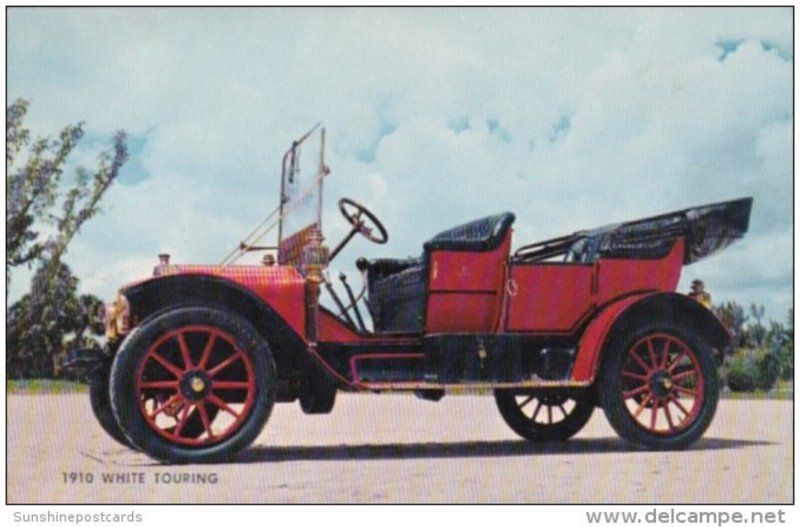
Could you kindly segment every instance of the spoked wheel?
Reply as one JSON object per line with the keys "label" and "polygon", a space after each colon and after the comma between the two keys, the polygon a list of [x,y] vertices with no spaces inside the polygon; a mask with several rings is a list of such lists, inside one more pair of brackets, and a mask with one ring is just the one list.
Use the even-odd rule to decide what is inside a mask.
{"label": "spoked wheel", "polygon": [[274,404],[275,367],[267,344],[249,323],[225,311],[200,308],[180,308],[155,317],[130,334],[118,352],[113,364],[111,376],[111,399],[117,421],[127,437],[136,447],[158,460],[180,463],[217,461],[227,459],[250,444],[262,429]]}
{"label": "spoked wheel", "polygon": [[698,336],[689,330],[672,325],[651,325],[624,337],[616,338],[608,351],[601,380],[602,406],[612,426],[624,440],[636,446],[652,449],[684,449],[700,438],[710,424],[716,409],[719,393],[716,365],[708,345]]}
{"label": "spoked wheel", "polygon": [[505,390],[497,390],[494,395],[502,417],[509,426],[521,436],[532,441],[565,440],[571,437],[584,427],[591,417],[595,406],[591,392],[568,393],[557,391],[529,393],[523,393]]}

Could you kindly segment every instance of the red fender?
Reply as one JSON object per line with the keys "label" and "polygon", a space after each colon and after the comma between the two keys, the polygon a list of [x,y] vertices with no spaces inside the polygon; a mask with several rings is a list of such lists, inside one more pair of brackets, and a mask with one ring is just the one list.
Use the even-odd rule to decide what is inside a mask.
{"label": "red fender", "polygon": [[609,332],[620,315],[639,300],[656,293],[646,293],[629,296],[606,307],[598,316],[593,319],[585,331],[579,342],[577,355],[571,378],[576,381],[592,381],[595,376],[604,343]]}
{"label": "red fender", "polygon": [[578,344],[578,351],[572,375],[574,381],[591,382],[596,378],[602,353],[610,332],[623,315],[634,317],[631,322],[646,320],[668,320],[692,329],[705,338],[710,346],[718,351],[726,347],[731,339],[727,330],[715,315],[701,304],[681,294],[652,291],[626,297],[609,305],[594,319],[590,322]]}

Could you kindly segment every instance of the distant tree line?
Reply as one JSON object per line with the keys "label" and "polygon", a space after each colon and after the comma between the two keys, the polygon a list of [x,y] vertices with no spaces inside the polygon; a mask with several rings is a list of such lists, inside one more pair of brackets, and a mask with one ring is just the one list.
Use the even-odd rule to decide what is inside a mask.
{"label": "distant tree line", "polygon": [[764,307],[753,304],[747,309],[735,302],[729,301],[713,307],[714,312],[728,330],[732,337],[731,345],[725,351],[725,359],[721,370],[723,381],[732,391],[740,392],[768,391],[774,388],[778,380],[791,381],[794,377],[794,346],[793,309],[788,310],[787,325],[774,321],[764,322]]}
{"label": "distant tree line", "polygon": [[6,285],[8,290],[13,269],[23,266],[35,270],[29,292],[7,309],[6,332],[6,365],[8,378],[51,378],[57,376],[59,360],[68,350],[97,344],[97,336],[101,325],[99,318],[102,302],[93,295],[77,295],[78,280],[62,260],[71,242],[84,223],[100,212],[99,202],[118,175],[128,156],[125,132],[118,132],[113,138],[110,150],[99,153],[96,169],[90,171],[81,167],[75,168],[74,178],[68,181],[63,176],[69,164],[69,157],[84,135],[82,123],[65,126],[56,139],[46,137],[33,140],[23,121],[29,106],[27,101],[19,99],[7,107],[6,232]]}

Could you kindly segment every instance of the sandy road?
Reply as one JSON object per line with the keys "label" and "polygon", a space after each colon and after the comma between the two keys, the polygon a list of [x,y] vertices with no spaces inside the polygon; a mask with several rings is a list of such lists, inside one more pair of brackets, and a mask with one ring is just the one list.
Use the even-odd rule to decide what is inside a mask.
{"label": "sandy road", "polygon": [[8,430],[7,437],[8,503],[354,503],[375,502],[406,503],[747,503],[791,503],[793,496],[792,401],[721,401],[712,427],[693,449],[682,452],[640,452],[628,450],[617,438],[599,409],[581,434],[567,443],[534,444],[519,440],[502,421],[491,397],[450,396],[435,404],[404,395],[341,395],[332,414],[325,416],[305,416],[296,404],[277,405],[265,430],[253,446],[233,464],[177,467],[157,465],[145,456],[116,445],[95,422],[86,395],[9,395],[7,399]]}

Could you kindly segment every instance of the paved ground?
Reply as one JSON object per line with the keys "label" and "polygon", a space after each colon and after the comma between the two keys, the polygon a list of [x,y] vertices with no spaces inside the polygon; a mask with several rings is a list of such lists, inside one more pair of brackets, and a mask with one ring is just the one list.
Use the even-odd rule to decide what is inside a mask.
{"label": "paved ground", "polygon": [[792,401],[721,401],[715,421],[705,436],[691,451],[662,453],[630,451],[618,440],[599,409],[579,436],[566,443],[536,445],[517,439],[501,420],[491,397],[449,396],[437,404],[402,395],[343,395],[329,416],[305,416],[296,404],[277,405],[268,425],[254,445],[233,464],[204,466],[160,466],[145,456],[116,445],[94,421],[87,395],[8,395],[7,498],[9,504],[44,503],[419,503],[654,503],[790,503],[793,498]]}

